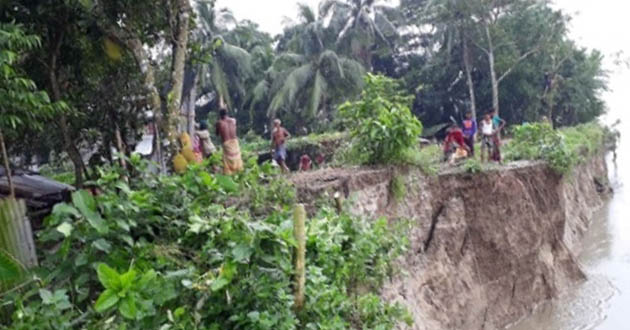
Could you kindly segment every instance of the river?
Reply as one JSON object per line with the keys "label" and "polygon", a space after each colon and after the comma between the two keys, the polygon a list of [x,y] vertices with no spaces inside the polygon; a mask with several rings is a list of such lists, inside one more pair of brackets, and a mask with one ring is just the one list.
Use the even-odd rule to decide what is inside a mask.
{"label": "river", "polygon": [[608,123],[621,119],[620,129],[622,133],[616,164],[612,161],[612,154],[608,158],[610,181],[615,191],[613,196],[595,216],[591,227],[584,237],[579,260],[589,279],[571,288],[559,298],[539,306],[532,315],[513,326],[508,330],[621,330],[630,329],[630,217],[630,134],[630,112],[627,108],[630,104],[630,95],[627,91],[630,86],[630,72],[627,65],[615,63],[621,50],[622,57],[630,55],[630,21],[627,17],[626,1],[613,0],[556,0],[556,5],[570,13],[581,11],[572,21],[572,33],[580,45],[601,50],[607,56],[606,67],[609,72],[610,91],[603,94],[609,109],[607,115],[602,120]]}

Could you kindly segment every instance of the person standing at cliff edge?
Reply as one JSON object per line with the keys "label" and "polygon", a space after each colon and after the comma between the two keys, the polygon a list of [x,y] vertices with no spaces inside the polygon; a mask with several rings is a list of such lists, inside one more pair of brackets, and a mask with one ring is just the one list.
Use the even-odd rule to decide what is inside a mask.
{"label": "person standing at cliff edge", "polygon": [[236,128],[237,128],[235,119],[227,116],[227,110],[223,107],[219,112],[219,119],[216,124],[216,134],[221,138],[223,147],[223,156],[224,174],[231,175],[239,172],[243,170],[243,163],[241,157],[240,145],[237,137]]}
{"label": "person standing at cliff edge", "polygon": [[453,123],[447,132],[448,134],[444,142],[444,159],[451,165],[455,163],[459,159],[467,157],[470,151],[469,147],[466,144],[464,136],[462,131],[454,121]]}
{"label": "person standing at cliff edge", "polygon": [[274,119],[274,127],[271,134],[272,150],[273,159],[280,165],[282,171],[286,173],[290,171],[286,164],[287,155],[287,151],[285,143],[287,139],[291,137],[290,133],[283,127],[281,125],[281,121],[278,119]]}
{"label": "person standing at cliff edge", "polygon": [[494,138],[495,131],[494,131],[492,118],[490,113],[486,113],[483,119],[480,124],[481,132],[481,162],[489,161],[493,152],[495,139]]}
{"label": "person standing at cliff edge", "polygon": [[501,133],[506,124],[506,121],[499,117],[498,113],[495,109],[491,109],[493,129],[495,133],[493,136],[494,147],[492,155],[492,159],[500,164],[502,161],[500,150],[501,144]]}
{"label": "person standing at cliff edge", "polygon": [[472,111],[466,111],[466,119],[462,122],[463,128],[463,133],[465,141],[470,151],[470,155],[468,156],[474,157],[475,137],[477,133],[478,128],[476,120],[472,117]]}

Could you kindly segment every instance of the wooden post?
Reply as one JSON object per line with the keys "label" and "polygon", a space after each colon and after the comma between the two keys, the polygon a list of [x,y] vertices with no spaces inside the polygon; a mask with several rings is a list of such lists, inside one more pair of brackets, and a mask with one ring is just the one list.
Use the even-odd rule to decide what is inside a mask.
{"label": "wooden post", "polygon": [[297,248],[295,262],[295,307],[296,311],[300,311],[303,309],[305,300],[305,263],[306,241],[305,228],[306,214],[305,209],[303,204],[296,204],[294,211],[294,236],[297,242]]}
{"label": "wooden post", "polygon": [[5,251],[27,268],[38,266],[37,258],[30,221],[26,216],[26,206],[24,200],[18,200],[10,198],[0,200],[0,249]]}
{"label": "wooden post", "polygon": [[[125,158],[126,156],[126,151],[123,143],[121,131],[118,125],[116,123],[115,128],[115,133],[116,143],[119,154],[120,160],[120,164],[122,169],[125,174],[127,170],[127,166]],[[123,175],[122,177],[124,181],[128,183],[128,179],[127,175]]]}
{"label": "wooden post", "polygon": [[13,183],[12,178],[11,168],[10,168],[8,155],[6,149],[6,147],[2,130],[0,130],[0,147],[2,155],[3,161],[3,165],[5,169],[5,176],[6,176],[9,188],[9,196],[12,198],[16,197],[15,196],[15,191]]}

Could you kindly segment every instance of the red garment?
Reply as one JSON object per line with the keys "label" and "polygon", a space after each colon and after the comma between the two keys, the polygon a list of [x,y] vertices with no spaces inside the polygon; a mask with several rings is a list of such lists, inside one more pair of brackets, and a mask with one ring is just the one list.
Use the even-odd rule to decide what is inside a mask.
{"label": "red garment", "polygon": [[193,138],[193,144],[192,148],[194,153],[197,153],[202,154],[201,143],[201,142],[198,135],[197,137],[196,133]]}
{"label": "red garment", "polygon": [[307,155],[305,154],[301,156],[300,161],[300,170],[303,171],[308,171],[311,169],[311,165],[312,163],[311,158]]}
{"label": "red garment", "polygon": [[462,130],[458,128],[456,129],[452,129],[447,136],[444,142],[444,152],[449,151],[450,148],[454,143],[459,145],[462,148],[467,149],[465,141]]}

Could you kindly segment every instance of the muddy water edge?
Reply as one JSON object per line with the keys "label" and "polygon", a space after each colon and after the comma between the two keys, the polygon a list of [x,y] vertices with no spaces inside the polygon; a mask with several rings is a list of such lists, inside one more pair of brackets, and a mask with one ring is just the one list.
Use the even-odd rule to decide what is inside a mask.
{"label": "muddy water edge", "polygon": [[609,176],[615,192],[602,209],[595,214],[592,224],[582,241],[582,248],[578,260],[587,276],[586,280],[570,288],[558,298],[540,305],[533,314],[515,325],[507,328],[511,330],[528,330],[532,329],[551,330],[617,330],[630,329],[628,309],[630,305],[630,218],[630,192],[625,184],[630,178],[630,158],[623,146],[627,146],[627,142],[622,140],[618,160],[614,163],[610,154],[608,158]]}

